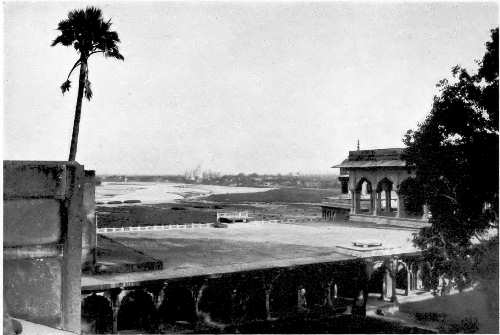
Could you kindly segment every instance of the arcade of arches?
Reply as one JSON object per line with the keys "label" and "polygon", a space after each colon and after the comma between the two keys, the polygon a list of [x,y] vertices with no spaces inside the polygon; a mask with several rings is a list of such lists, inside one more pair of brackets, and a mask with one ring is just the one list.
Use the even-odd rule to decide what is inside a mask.
{"label": "arcade of arches", "polygon": [[349,190],[351,202],[351,214],[363,214],[377,216],[384,216],[400,218],[420,218],[425,219],[428,214],[424,206],[421,211],[414,213],[407,211],[403,198],[399,191],[399,186],[408,178],[412,178],[411,174],[405,179],[401,178],[400,173],[393,171],[384,171],[378,171],[379,177],[372,171],[361,171],[352,173],[352,184]]}
{"label": "arcade of arches", "polygon": [[306,313],[327,312],[333,315],[345,313],[364,315],[366,302],[369,293],[376,294],[382,299],[395,302],[397,295],[408,295],[409,291],[423,288],[422,271],[423,262],[418,255],[400,255],[375,258],[370,260],[355,260],[337,263],[322,263],[237,273],[216,277],[195,278],[189,277],[182,280],[161,280],[141,283],[128,287],[94,289],[82,291],[82,325],[83,333],[115,333],[122,332],[161,333],[168,331],[177,332],[199,326],[209,332],[258,320],[271,320]]}
{"label": "arcade of arches", "polygon": [[399,191],[400,185],[410,178],[414,178],[414,173],[401,158],[402,149],[398,148],[392,149],[362,150],[349,151],[349,157],[340,164],[332,167],[336,168],[340,168],[342,188],[343,192],[349,194],[350,206],[350,215],[366,215],[391,217],[405,219],[427,219],[428,215],[427,209],[423,206],[421,210],[413,213],[406,210],[402,196]]}

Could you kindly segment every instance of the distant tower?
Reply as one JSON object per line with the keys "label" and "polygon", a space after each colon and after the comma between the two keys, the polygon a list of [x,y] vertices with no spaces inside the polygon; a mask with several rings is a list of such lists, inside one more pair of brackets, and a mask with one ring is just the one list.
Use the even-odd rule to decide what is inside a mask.
{"label": "distant tower", "polygon": [[360,143],[358,138],[357,143],[357,151],[361,150],[360,149]]}

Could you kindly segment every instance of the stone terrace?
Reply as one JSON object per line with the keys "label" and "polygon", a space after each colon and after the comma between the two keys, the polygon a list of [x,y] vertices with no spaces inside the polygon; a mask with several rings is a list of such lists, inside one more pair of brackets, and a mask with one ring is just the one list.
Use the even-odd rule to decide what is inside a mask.
{"label": "stone terrace", "polygon": [[[382,256],[417,252],[410,241],[415,230],[405,229],[380,229],[376,227],[362,228],[321,223],[285,224],[262,223],[258,224],[249,222],[232,224],[227,229],[201,228],[161,231],[148,231],[107,234],[111,238],[129,247],[163,262],[163,270],[122,274],[111,274],[82,277],[82,290],[125,286],[129,283],[143,282],[153,280],[235,272],[256,269],[346,260],[362,257]],[[382,243],[382,247],[371,249],[367,251],[353,246],[353,241],[377,241]]]}

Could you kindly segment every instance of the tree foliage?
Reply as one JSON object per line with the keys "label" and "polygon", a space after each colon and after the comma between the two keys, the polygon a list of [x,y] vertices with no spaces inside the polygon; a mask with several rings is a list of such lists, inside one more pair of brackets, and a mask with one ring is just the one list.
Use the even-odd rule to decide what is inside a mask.
{"label": "tree foliage", "polygon": [[66,79],[60,87],[63,94],[71,89],[71,82],[69,79],[72,73],[76,68],[80,67],[79,84],[75,116],[70,152],[69,160],[73,161],[76,156],[77,143],[82,101],[84,95],[89,101],[93,95],[88,75],[88,60],[90,56],[97,53],[101,53],[106,57],[111,57],[120,60],[125,60],[119,51],[118,44],[120,40],[116,32],[110,30],[112,25],[111,20],[105,21],[102,16],[101,10],[94,7],[88,7],[84,10],[74,10],[69,13],[67,19],[60,21],[57,28],[61,33],[52,41],[51,47],[60,44],[64,46],[73,46],[79,56],[77,60],[71,69]]}
{"label": "tree foliage", "polygon": [[424,255],[431,265],[432,273],[446,277],[462,287],[472,279],[474,264],[472,239],[478,238],[489,228],[493,226],[498,229],[499,153],[498,104],[498,28],[491,31],[491,40],[486,43],[486,52],[482,60],[478,62],[479,67],[476,73],[471,73],[459,66],[453,67],[451,80],[442,80],[438,83],[439,93],[434,99],[431,111],[423,123],[419,124],[417,129],[408,131],[404,138],[406,146],[404,157],[408,165],[416,169],[415,183],[420,191],[415,191],[415,185],[407,188],[405,196],[427,204],[432,214],[430,220],[431,226],[421,230],[414,242],[424,250]]}

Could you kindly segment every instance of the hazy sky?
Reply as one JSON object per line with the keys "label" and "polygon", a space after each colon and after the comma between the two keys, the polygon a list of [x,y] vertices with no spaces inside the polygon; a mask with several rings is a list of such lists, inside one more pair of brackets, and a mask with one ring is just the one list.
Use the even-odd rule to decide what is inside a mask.
{"label": "hazy sky", "polygon": [[57,35],[57,23],[66,17],[69,10],[92,4],[101,7],[105,18],[110,18],[122,41],[120,47],[126,61],[122,62],[94,55],[89,62],[89,74],[95,97],[89,102],[84,99],[77,160],[98,173],[130,173],[155,174],[182,173],[201,164],[202,168],[227,173],[337,172],[329,167],[343,160],[359,138],[362,149],[402,146],[403,134],[423,119],[430,109],[437,81],[449,76],[451,67],[456,64],[475,69],[474,60],[483,56],[490,29],[498,25],[498,9],[495,3],[423,3],[297,2],[199,2],[186,3],[164,2],[62,2],[4,3],[4,159],[66,160],[68,154],[76,98],[77,72],[72,76],[73,86],[69,94],[62,96],[59,87],[76,59],[75,49],[49,45]]}

